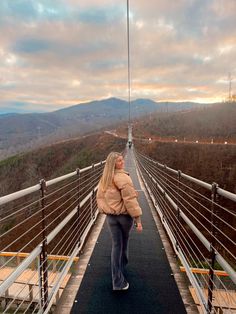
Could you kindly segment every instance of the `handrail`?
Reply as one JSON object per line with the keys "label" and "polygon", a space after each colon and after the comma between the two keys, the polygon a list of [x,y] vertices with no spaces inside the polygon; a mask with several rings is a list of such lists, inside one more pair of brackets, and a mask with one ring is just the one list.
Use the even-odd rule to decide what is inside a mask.
{"label": "handrail", "polygon": [[[38,267],[32,276],[38,280],[38,292],[34,296],[34,300],[23,299],[18,307],[26,310],[38,300],[35,309],[41,313],[48,313],[53,304],[56,295],[73,262],[84,244],[88,233],[97,217],[98,213],[95,198],[98,181],[101,175],[105,161],[101,162],[48,181],[41,180],[39,184],[0,198],[0,206],[21,198],[26,195],[34,197],[19,210],[19,203],[17,209],[19,225],[23,230],[12,243],[7,243],[8,234],[17,230],[17,219],[14,223],[14,215],[9,215],[9,219],[1,220],[11,224],[6,228],[11,228],[0,236],[6,242],[3,252],[8,251],[12,247],[19,246],[18,252],[10,256],[2,256],[4,262],[0,269],[12,264],[15,258],[18,258],[18,265],[9,276],[0,286],[0,295],[8,294],[8,290],[32,263],[37,263]],[[228,245],[230,239],[225,236],[225,243],[216,235],[215,230],[221,231],[220,236],[224,237],[224,228],[214,223],[218,219],[220,224],[224,224],[224,221],[217,212],[226,210],[228,215],[236,216],[235,212],[227,209],[217,203],[217,195],[222,195],[235,203],[236,195],[228,191],[219,188],[217,184],[212,185],[162,164],[134,150],[137,167],[153,203],[169,236],[177,255],[180,259],[195,290],[203,311],[208,313],[213,306],[212,297],[213,289],[217,289],[214,280],[215,276],[227,293],[226,285],[214,270],[215,260],[219,263],[234,283],[236,284],[236,273],[232,266],[233,253]],[[65,256],[64,260],[58,259],[55,266],[59,273],[54,279],[49,271],[51,264],[50,255]],[[196,262],[201,268],[208,267],[208,271],[199,274],[193,271]],[[208,191],[209,198],[194,189],[194,184]],[[14,298],[6,306],[3,313],[7,313],[14,301]],[[24,221],[28,224],[31,220],[33,224],[28,230],[24,228]],[[208,288],[208,299],[203,292],[203,285]],[[25,236],[30,232],[29,242],[24,243]],[[206,255],[205,251],[211,252],[211,261]],[[28,246],[32,249],[25,255],[24,251]],[[29,291],[30,296],[34,293],[32,286]],[[225,226],[233,227],[230,220]],[[35,195],[35,191],[40,191],[40,196]],[[185,184],[185,180],[192,183],[191,185]],[[63,183],[58,188],[57,183]],[[204,233],[201,229],[204,224]],[[222,255],[222,250],[227,253]],[[24,288],[17,293],[22,293]],[[29,305],[24,305],[26,300]],[[198,238],[199,244],[195,243]],[[232,258],[228,259],[227,254]],[[205,211],[204,216],[201,211]]]}
{"label": "handrail", "polygon": [[28,195],[32,193],[40,190],[40,184],[36,184],[38,185],[35,185],[25,189],[12,193],[11,194],[0,197],[0,205],[2,205],[14,200],[15,200],[21,197]]}
{"label": "handrail", "polygon": [[13,271],[9,277],[0,284],[0,295],[3,295],[5,292],[16,280],[29,266],[37,257],[41,253],[42,247],[41,249],[41,245],[38,245],[31,253],[27,258],[25,258],[23,262]]}
{"label": "handrail", "polygon": [[[220,189],[216,183],[210,184],[183,173],[179,170],[172,169],[135,150],[134,151],[137,167],[146,187],[154,206],[158,213],[170,239],[177,255],[180,259],[185,268],[187,276],[194,287],[201,306],[204,313],[210,313],[213,308],[213,290],[217,290],[215,280],[219,281],[223,291],[227,294],[227,286],[214,269],[215,262],[218,262],[231,279],[232,283],[236,285],[236,270],[231,266],[236,264],[236,256],[235,258],[236,246],[228,234],[229,230],[236,231],[233,221],[236,217],[233,203],[231,210],[220,204],[217,198],[217,194],[223,196],[229,200],[235,202],[236,198],[236,194]],[[193,271],[196,264],[203,268],[207,267],[209,271],[205,274],[202,273],[198,274]],[[208,290],[208,297],[206,297],[202,287],[206,286]],[[201,194],[199,187],[203,188],[204,194]],[[228,219],[224,221],[223,211]],[[209,191],[208,198],[204,191]],[[190,187],[188,182],[194,183]],[[233,298],[228,293],[228,298]],[[209,253],[205,254],[206,248]],[[196,237],[201,242],[197,242]],[[225,295],[220,298],[226,298]],[[195,184],[198,188],[196,191]],[[231,215],[232,219],[227,216]]]}
{"label": "handrail", "polygon": [[234,194],[231,192],[225,190],[221,188],[218,188],[217,191],[218,194],[226,198],[235,202],[236,202],[236,194]]}
{"label": "handrail", "polygon": [[[25,189],[0,197],[0,206],[14,200],[16,200],[20,198],[30,194],[34,192],[38,191],[42,188],[41,187],[40,183]],[[77,171],[75,171],[64,175],[44,182],[46,187],[50,186],[67,179],[77,175]],[[96,167],[100,165],[105,163],[105,161],[103,161],[90,166],[89,166],[79,170],[80,172],[81,173],[82,173],[92,168],[92,167]]]}
{"label": "handrail", "polygon": [[[40,184],[2,197],[0,199],[0,206],[5,205],[13,200],[18,203],[11,204],[11,212],[14,212],[14,206],[17,206],[17,219],[11,213],[8,220],[4,219],[0,220],[0,239],[5,247],[1,247],[0,255],[3,261],[0,265],[0,270],[6,267],[10,268],[15,259],[18,258],[17,265],[10,274],[0,285],[0,296],[8,295],[8,289],[17,282],[17,278],[27,270],[33,264],[37,263],[37,270],[33,272],[32,276],[37,280],[39,289],[33,299],[31,299],[34,293],[32,285],[29,285],[29,295],[19,299],[18,295],[22,294],[27,286],[27,282],[18,290],[18,294],[7,303],[3,313],[7,313],[14,301],[22,300],[18,307],[27,310],[31,305],[36,307],[37,311],[47,313],[54,302],[55,297],[63,281],[76,257],[84,245],[87,236],[94,223],[97,218],[98,212],[95,198],[98,182],[101,176],[105,161],[103,161],[75,171],[54,179],[48,181],[40,180]],[[55,279],[49,271],[49,267],[53,261],[53,266],[59,270],[60,274]],[[16,253],[6,256],[6,253],[11,247],[18,248]],[[28,202],[22,205],[22,209],[18,209],[22,202],[20,198],[27,195]],[[3,229],[6,223],[11,225],[1,235],[1,221]],[[51,255],[65,256],[63,259],[50,259]],[[26,248],[34,245],[35,245],[30,252],[25,252]],[[12,242],[11,235],[18,235]],[[40,191],[39,196],[35,195],[34,191]],[[35,299],[39,301],[35,306]],[[32,220],[32,225],[27,227]],[[63,181],[63,185],[57,185]],[[56,241],[50,249],[48,248]],[[60,236],[60,239],[56,240]]]}
{"label": "handrail", "polygon": [[[212,185],[196,178],[186,174],[181,171],[165,166],[167,165],[162,164],[147,156],[146,156],[139,152],[138,154],[143,158],[152,162],[158,167],[162,168],[174,174],[178,175],[179,172],[180,176],[181,177],[199,185],[211,191]],[[219,194],[234,201],[236,201],[236,194],[234,194],[230,192],[223,189],[219,188],[218,191]]]}
{"label": "handrail", "polygon": [[[10,276],[1,284],[0,285],[0,295],[3,294],[10,287],[23,271],[27,269],[35,258],[40,254],[41,250],[41,244],[36,247],[32,253],[28,255],[22,263],[22,264],[18,266]],[[77,211],[76,207],[48,236],[47,240],[48,245],[73,217],[77,212]],[[91,197],[92,193],[90,192],[80,203],[81,208],[87,200]],[[97,190],[97,186],[94,190],[95,191]]]}

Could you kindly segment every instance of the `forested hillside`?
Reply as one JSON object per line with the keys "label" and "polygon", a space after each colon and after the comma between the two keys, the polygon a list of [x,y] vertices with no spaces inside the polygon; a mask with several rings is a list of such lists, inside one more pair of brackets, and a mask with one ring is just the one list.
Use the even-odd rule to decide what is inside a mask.
{"label": "forested hillside", "polygon": [[236,140],[236,103],[226,103],[207,108],[202,108],[198,110],[184,111],[169,114],[165,113],[154,113],[143,119],[134,120],[134,136],[139,137],[148,137],[157,136],[183,139],[187,140],[192,139],[213,139],[211,138],[222,140]]}
{"label": "forested hillside", "polygon": [[154,142],[145,144],[139,141],[135,141],[135,148],[161,163],[166,165],[174,169],[179,170],[187,174],[209,183],[217,182],[220,187],[236,194],[236,146],[234,145],[188,144]]}
{"label": "forested hillside", "polygon": [[[175,169],[178,169],[186,173],[209,183],[216,182],[223,188],[236,193],[236,145],[230,145],[210,144],[213,139],[214,143],[219,142],[223,143],[226,141],[232,144],[236,144],[236,103],[225,103],[204,109],[194,110],[168,114],[157,113],[134,121],[133,130],[134,137],[136,138],[135,145],[137,148],[154,159]],[[199,139],[199,143],[187,143],[188,140],[194,141]],[[149,138],[155,139],[150,142],[146,141]],[[180,140],[186,140],[186,143],[180,143]],[[126,129],[122,128],[118,131],[122,132]],[[199,144],[206,141],[208,144]],[[178,142],[173,141],[178,138]],[[172,143],[167,142],[171,139]]]}
{"label": "forested hillside", "polygon": [[13,156],[0,162],[0,196],[2,196],[30,186],[38,183],[41,178],[48,180],[68,173],[76,170],[76,168],[82,168],[105,159],[106,156],[111,150],[120,151],[124,150],[125,146],[126,140],[114,138],[113,136],[99,132],[98,134],[87,136],[80,139],[67,141],[63,142],[26,153]]}

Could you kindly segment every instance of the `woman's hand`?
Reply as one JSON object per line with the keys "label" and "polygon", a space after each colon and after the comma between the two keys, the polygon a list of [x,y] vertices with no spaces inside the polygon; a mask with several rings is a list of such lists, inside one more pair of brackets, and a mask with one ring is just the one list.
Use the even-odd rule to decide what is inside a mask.
{"label": "woman's hand", "polygon": [[138,232],[142,232],[143,230],[142,223],[140,222],[139,221],[136,225],[136,229]]}

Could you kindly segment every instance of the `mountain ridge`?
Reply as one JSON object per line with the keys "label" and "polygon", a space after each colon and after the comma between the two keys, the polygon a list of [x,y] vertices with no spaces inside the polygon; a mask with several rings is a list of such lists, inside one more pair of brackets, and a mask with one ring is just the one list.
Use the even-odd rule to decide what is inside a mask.
{"label": "mountain ridge", "polygon": [[[64,107],[59,109],[47,112],[48,111],[42,112],[34,112],[36,111],[28,112],[14,112],[16,111],[8,112],[2,112],[2,114],[0,110],[0,118],[4,118],[9,116],[13,116],[18,115],[16,116],[25,115],[32,115],[49,114],[61,112],[73,109],[73,108],[77,108],[78,106],[82,108],[87,106],[89,105],[93,105],[105,102],[110,103],[118,102],[122,102],[126,104],[129,104],[126,100],[115,97],[108,97],[110,98],[106,98],[99,100],[95,100],[76,104],[68,107]],[[213,104],[211,103],[199,103],[191,101],[180,101],[176,102],[172,101],[155,101],[151,99],[145,98],[138,98],[136,99],[131,101],[131,105],[134,104],[143,104],[143,102],[156,104],[157,106],[165,104],[175,105],[186,104],[195,106],[196,105],[198,106],[205,105],[207,106]]]}
{"label": "mountain ridge", "polygon": [[[129,106],[127,101],[115,97],[102,100],[98,100],[83,104],[74,105],[67,108],[63,108],[52,112],[44,113],[11,114],[1,118],[0,129],[0,159],[28,149],[35,148],[41,144],[47,144],[52,143],[59,139],[64,139],[83,135],[87,133],[96,131],[123,121],[128,121]],[[201,107],[208,104],[173,103],[157,102],[146,99],[137,99],[131,102],[131,118],[137,118],[154,112],[169,111],[176,111]]]}

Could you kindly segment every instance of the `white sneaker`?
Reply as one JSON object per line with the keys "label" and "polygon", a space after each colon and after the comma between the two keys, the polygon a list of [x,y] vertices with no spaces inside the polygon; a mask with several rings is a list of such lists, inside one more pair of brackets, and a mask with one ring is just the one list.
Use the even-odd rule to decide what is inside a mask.
{"label": "white sneaker", "polygon": [[129,285],[128,281],[125,286],[122,288],[113,288],[114,292],[115,291],[128,290],[129,286]]}
{"label": "white sneaker", "polygon": [[126,286],[121,289],[122,290],[127,290],[129,287],[129,283],[127,282]]}

